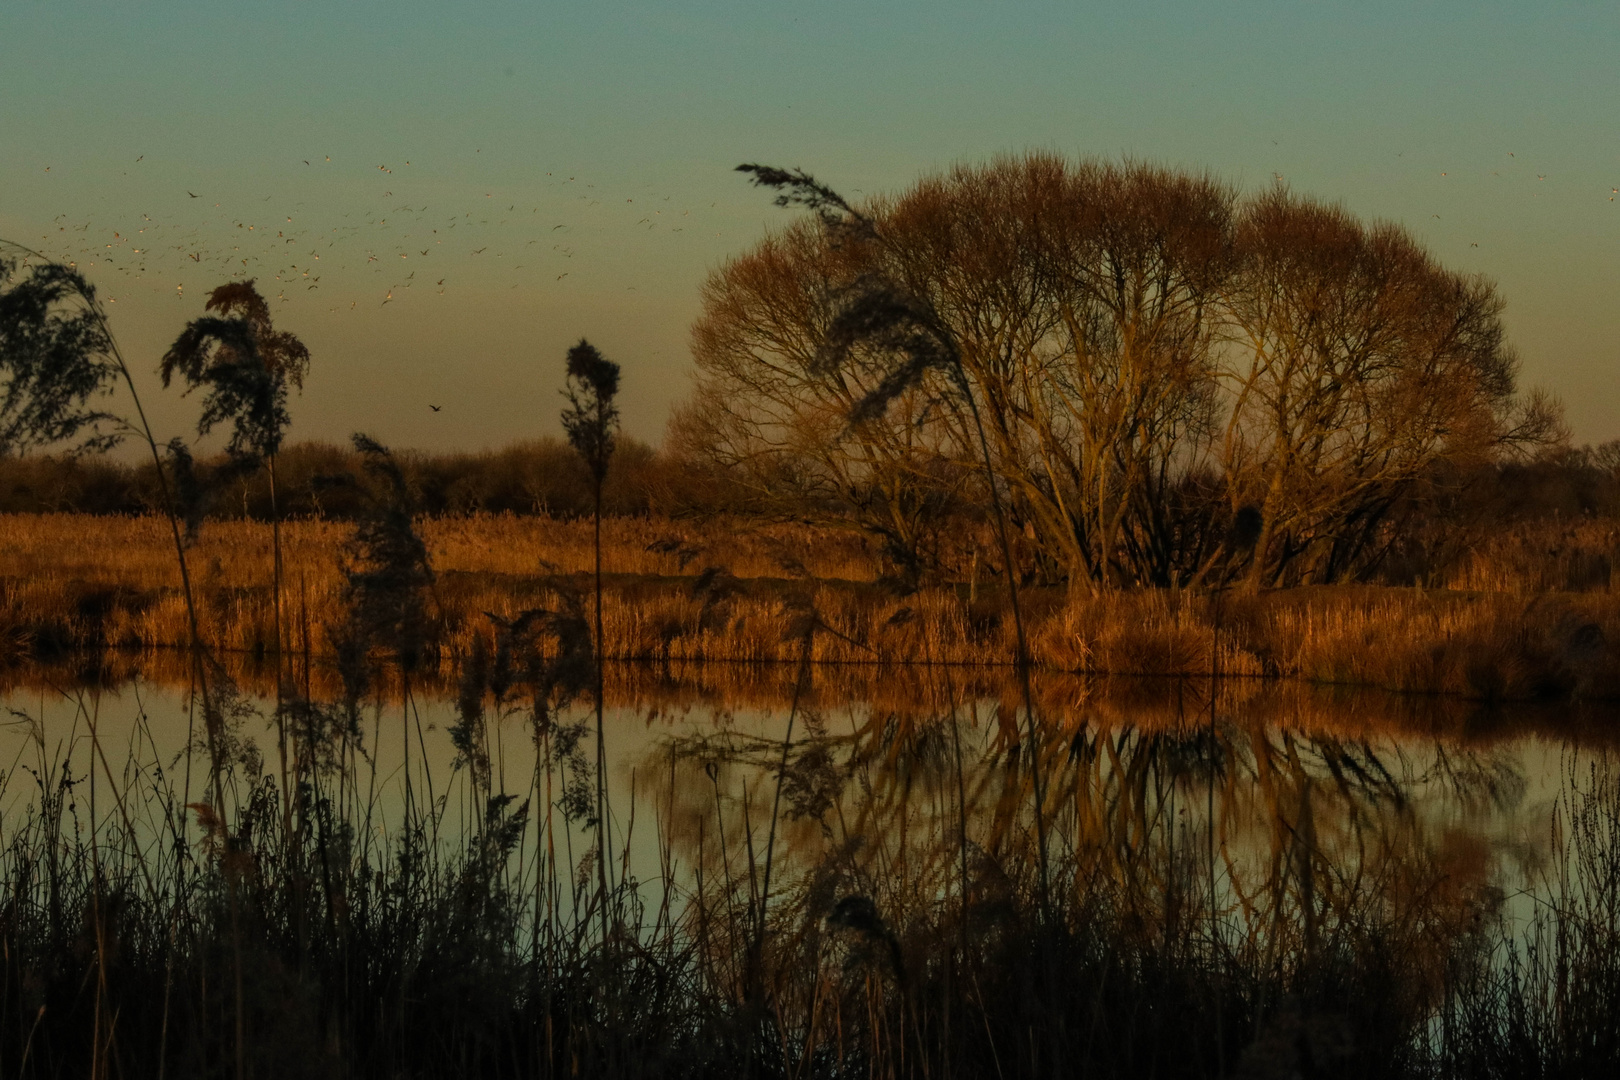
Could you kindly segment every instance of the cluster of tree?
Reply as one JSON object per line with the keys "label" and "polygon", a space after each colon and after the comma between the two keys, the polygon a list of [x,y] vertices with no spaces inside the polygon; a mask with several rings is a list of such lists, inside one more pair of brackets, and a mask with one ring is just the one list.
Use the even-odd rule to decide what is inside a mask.
{"label": "cluster of tree", "polygon": [[[560,438],[542,438],[480,453],[399,451],[394,456],[422,513],[456,514],[480,511],[576,517],[592,513],[593,477],[578,453]],[[98,514],[130,514],[160,511],[163,502],[154,465],[110,456],[33,454],[0,458],[0,513],[76,512]],[[349,447],[319,441],[283,446],[277,457],[277,508],[284,517],[351,519],[364,513],[370,497],[361,453]],[[603,486],[604,513],[622,515],[676,510],[690,504],[703,485],[680,463],[635,439],[619,438]],[[269,520],[272,512],[268,472],[242,469],[227,455],[192,463],[206,517]]]}
{"label": "cluster of tree", "polygon": [[1574,520],[1585,518],[1620,518],[1620,438],[1595,446],[1555,447],[1530,460],[1506,462],[1493,469],[1474,486],[1491,518],[1502,523],[1553,517]]}
{"label": "cluster of tree", "polygon": [[1038,575],[1088,586],[1183,585],[1242,577],[1257,585],[1348,580],[1371,572],[1448,482],[1564,440],[1557,403],[1516,387],[1517,359],[1503,339],[1502,300],[1490,282],[1444,269],[1403,229],[1277,188],[1246,196],[1209,175],[1033,154],[928,178],[901,195],[854,207],[807,175],[745,166],[784,194],[776,201],[817,210],[722,266],[706,283],[692,341],[699,382],[672,427],[674,449],[725,473],[759,511],[854,522],[880,536],[899,569],[924,574],[937,530],[1000,497]]}

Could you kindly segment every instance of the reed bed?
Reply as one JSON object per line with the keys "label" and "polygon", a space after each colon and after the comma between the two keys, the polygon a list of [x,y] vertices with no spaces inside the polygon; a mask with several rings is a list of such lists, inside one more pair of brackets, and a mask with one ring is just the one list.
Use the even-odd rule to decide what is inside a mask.
{"label": "reed bed", "polygon": [[[1159,725],[1104,724],[1105,709],[1053,727],[1033,753],[1045,771],[1050,870],[1042,881],[1031,822],[1031,747],[1009,738],[996,701],[974,707],[936,679],[937,700],[902,716],[874,707],[842,731],[828,703],[798,698],[798,733],[786,737],[719,722],[669,730],[635,761],[638,788],[614,813],[614,875],[604,896],[590,871],[588,807],[568,798],[584,768],[567,742],[577,709],[533,710],[463,684],[459,715],[532,732],[531,756],[506,763],[518,786],[500,790],[474,754],[437,778],[421,758],[402,775],[369,730],[413,715],[405,700],[363,702],[366,736],[306,727],[313,767],[285,812],[275,777],[241,756],[229,765],[230,815],[187,806],[181,763],[149,751],[98,757],[95,693],[81,690],[73,739],[29,734],[28,753],[0,777],[0,792],[25,795],[0,841],[0,1068],[20,1076],[889,1076],[1599,1076],[1620,1058],[1609,1011],[1620,988],[1620,777],[1604,752],[1567,755],[1551,846],[1528,882],[1538,904],[1524,925],[1508,916],[1496,853],[1420,807],[1423,784],[1484,800],[1513,783],[1491,752],[1446,740],[1434,750],[1443,771],[1385,743],[1274,725],[1254,698],[1185,698]],[[400,812],[404,777],[439,796]],[[270,705],[239,698],[240,714],[267,724]]]}
{"label": "reed bed", "polygon": [[[1494,591],[1338,586],[1223,595],[1122,590],[1098,595],[1035,586],[1024,591],[1032,658],[1045,669],[1087,673],[1280,677],[1491,700],[1620,696],[1620,599],[1609,589],[1534,592],[1504,552],[1517,550],[1505,541],[1470,564],[1459,583],[1495,583]],[[816,636],[814,661],[849,664],[1010,665],[1016,650],[1004,587],[972,581],[905,592],[881,579],[882,562],[855,537],[798,527],[611,517],[605,521],[604,652],[611,657],[665,662],[793,663],[800,657],[792,628],[803,611],[814,609],[830,632]],[[46,656],[67,650],[184,648],[190,631],[161,519],[22,514],[0,519],[0,644],[14,656]],[[566,607],[587,592],[591,554],[589,522],[497,515],[423,519],[420,529],[438,573],[430,605],[434,658],[450,680],[494,615],[510,619],[526,609]],[[217,650],[263,656],[275,650],[269,530],[249,521],[207,524],[192,550],[204,639]],[[300,520],[283,528],[287,615],[284,653],[326,655],[342,612],[343,560],[352,525]],[[1565,561],[1595,560],[1610,534],[1595,524],[1569,530]]]}
{"label": "reed bed", "polygon": [[1552,592],[1612,592],[1619,581],[1613,569],[1620,564],[1620,522],[1612,518],[1560,518],[1551,516],[1494,530],[1466,552],[1452,568],[1437,576],[1440,583],[1452,589],[1525,595]]}
{"label": "reed bed", "polygon": [[[46,733],[44,716],[12,711],[23,746],[0,780],[0,1069],[24,1076],[753,1076],[1498,1075],[1614,1062],[1615,1049],[1591,1036],[1614,975],[1618,876],[1606,874],[1620,801],[1604,750],[1573,757],[1565,835],[1540,900],[1558,921],[1519,933],[1491,851],[1423,807],[1436,789],[1480,807],[1510,803],[1525,781],[1474,732],[1417,764],[1356,726],[1311,730],[1306,698],[1260,679],[1197,680],[1201,669],[1262,676],[1302,655],[1258,650],[1268,631],[1310,643],[1314,598],[1120,593],[1093,598],[1032,589],[1024,606],[1042,673],[996,662],[1013,648],[1002,596],[977,584],[902,594],[881,580],[811,580],[798,556],[771,556],[789,575],[744,577],[686,552],[691,540],[622,530],[617,543],[677,562],[611,578],[601,631],[593,641],[581,571],[550,559],[534,573],[499,570],[502,546],[416,532],[396,503],[347,536],[290,536],[293,634],[266,644],[266,589],[232,578],[234,562],[266,555],[240,543],[193,550],[206,638],[236,646],[234,666],[202,651],[157,653],[168,593],[119,581],[81,553],[72,578],[8,577],[14,642],[36,649],[47,637],[28,623],[27,591],[72,606],[56,655],[91,680],[14,669],[18,683],[69,689],[73,730]],[[185,748],[167,751],[144,708],[109,756],[96,686],[151,658],[184,692]],[[612,694],[649,703],[637,754],[613,788],[602,720],[610,692],[597,649],[653,661],[615,666]],[[1105,667],[1176,672],[1154,690],[1107,693],[1089,673]],[[876,673],[882,690],[856,708],[838,697],[852,672]],[[710,724],[659,722],[707,694],[717,699]],[[1327,624],[1349,638],[1382,600],[1358,595],[1356,615]],[[719,654],[731,676],[689,685]],[[101,649],[70,655],[76,625]],[[268,668],[273,698],[244,692]],[[1607,640],[1576,619],[1571,641]],[[736,710],[747,695],[768,708],[751,719]]]}

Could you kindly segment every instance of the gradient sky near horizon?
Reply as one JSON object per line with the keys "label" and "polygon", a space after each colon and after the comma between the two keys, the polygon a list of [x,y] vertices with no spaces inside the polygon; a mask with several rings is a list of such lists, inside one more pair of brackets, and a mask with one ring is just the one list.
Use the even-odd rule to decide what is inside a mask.
{"label": "gradient sky near horizon", "polygon": [[[689,392],[687,337],[705,275],[789,217],[731,169],[744,160],[806,168],[848,195],[892,191],[951,164],[1034,148],[1206,169],[1251,190],[1283,177],[1294,189],[1408,226],[1447,266],[1495,278],[1508,302],[1507,327],[1524,360],[1523,380],[1558,394],[1579,442],[1620,436],[1620,3],[970,3],[966,2],[692,3],[132,3],[7,0],[0,7],[0,235],[78,263],[110,300],[123,346],[144,373],[221,280],[251,275],[315,356],[291,437],[339,440],[360,429],[398,447],[477,449],[556,432],[565,348],[583,334],[623,364],[625,430],[657,442],[672,405]],[[185,431],[195,405],[158,392],[151,377],[153,410],[162,435]]]}

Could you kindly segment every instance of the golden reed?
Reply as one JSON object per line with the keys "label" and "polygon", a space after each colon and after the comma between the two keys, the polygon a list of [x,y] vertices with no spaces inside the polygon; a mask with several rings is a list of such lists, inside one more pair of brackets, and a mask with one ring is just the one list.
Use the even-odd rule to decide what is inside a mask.
{"label": "golden reed", "polygon": [[[1620,698],[1620,606],[1606,574],[1613,530],[1588,525],[1498,541],[1465,559],[1446,588],[1309,587],[1247,595],[1125,590],[1097,595],[1058,588],[1031,588],[1025,593],[1032,653],[1040,666],[1057,672],[1205,676],[1215,660],[1224,675],[1286,678],[1492,700],[1550,697]],[[850,664],[1009,665],[1015,646],[1003,588],[986,580],[903,593],[883,583],[878,551],[856,534],[792,525],[631,517],[605,520],[604,638],[607,656],[678,664],[704,662],[776,663],[798,661],[804,613],[813,609],[822,628],[812,638],[815,661]],[[184,646],[187,622],[163,522],[159,518],[13,514],[0,519],[0,650],[18,657],[80,649],[147,650]],[[433,592],[440,665],[448,672],[492,626],[487,614],[509,617],[529,608],[559,608],[588,592],[590,522],[496,514],[424,520],[420,525],[438,576]],[[216,651],[266,656],[274,652],[269,529],[261,523],[231,521],[206,524],[192,551],[206,639]],[[349,524],[300,520],[284,526],[286,655],[322,657],[343,614],[343,562]]]}

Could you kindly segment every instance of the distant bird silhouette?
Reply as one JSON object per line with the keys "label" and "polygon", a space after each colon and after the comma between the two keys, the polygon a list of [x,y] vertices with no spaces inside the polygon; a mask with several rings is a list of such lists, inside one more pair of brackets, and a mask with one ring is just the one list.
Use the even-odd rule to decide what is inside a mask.
{"label": "distant bird silhouette", "polygon": [[188,195],[193,198],[198,198],[199,196],[193,193],[188,190]]}
{"label": "distant bird silhouette", "polygon": [[441,406],[429,404],[429,409],[436,413],[441,411]]}

